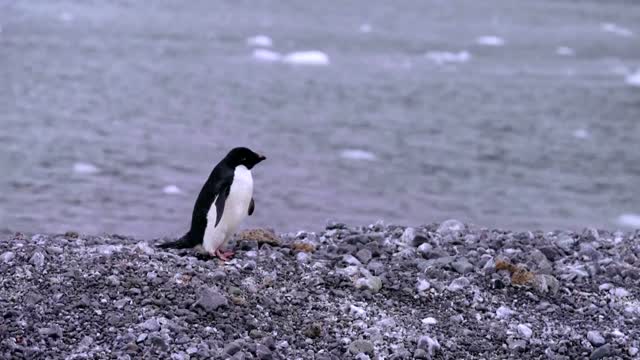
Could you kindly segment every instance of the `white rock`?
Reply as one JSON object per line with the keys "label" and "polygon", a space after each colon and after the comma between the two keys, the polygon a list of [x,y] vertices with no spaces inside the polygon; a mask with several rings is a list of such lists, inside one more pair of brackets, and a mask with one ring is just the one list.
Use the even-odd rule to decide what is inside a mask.
{"label": "white rock", "polygon": [[296,260],[301,263],[305,263],[309,262],[310,258],[309,254],[305,252],[299,252],[296,256]]}
{"label": "white rock", "polygon": [[628,354],[633,357],[634,356],[636,356],[639,352],[640,350],[636,347],[630,347],[628,350]]}
{"label": "white rock", "polygon": [[611,294],[617,297],[621,298],[630,296],[630,295],[629,291],[623,288],[619,287],[611,290]]}
{"label": "white rock", "polygon": [[636,87],[640,87],[640,69],[633,73],[626,76],[625,80],[627,84]]}
{"label": "white rock", "polygon": [[178,186],[174,185],[168,185],[163,188],[163,193],[170,195],[177,195],[182,193],[182,191]]}
{"label": "white rock", "polygon": [[575,52],[572,48],[564,46],[560,46],[556,48],[556,54],[562,56],[574,56],[575,54]]}
{"label": "white rock", "polygon": [[138,242],[135,247],[137,249],[136,250],[148,255],[151,255],[155,253],[155,251],[148,243],[141,241],[142,242]]}
{"label": "white rock", "polygon": [[467,51],[454,52],[440,51],[428,51],[425,56],[432,61],[439,65],[450,63],[464,63],[468,62],[471,58],[471,54]]}
{"label": "white rock", "polygon": [[352,255],[348,254],[344,254],[342,260],[347,264],[357,266],[361,266],[362,264],[357,258]]}
{"label": "white rock", "polygon": [[356,149],[345,149],[340,152],[340,157],[351,160],[374,161],[378,158],[372,153],[364,150]]}
{"label": "white rock", "polygon": [[422,279],[418,279],[416,287],[418,292],[423,292],[427,290],[431,287],[431,285],[428,280]]}
{"label": "white rock", "polygon": [[445,234],[447,233],[463,231],[465,227],[463,223],[457,220],[453,219],[449,219],[441,223],[437,230],[438,233]]}
{"label": "white rock", "polygon": [[283,57],[283,62],[290,64],[299,65],[305,65],[322,66],[329,65],[330,62],[329,57],[326,53],[320,51],[312,50],[310,51],[303,51],[293,52],[288,54]]}
{"label": "white rock", "polygon": [[595,347],[598,347],[605,344],[606,342],[605,338],[603,337],[599,331],[588,331],[587,336],[587,338],[591,344]]}
{"label": "white rock", "polygon": [[496,47],[503,46],[505,43],[504,39],[501,38],[497,36],[481,36],[477,38],[476,39],[476,43],[480,45],[487,46],[491,46]]}
{"label": "white rock", "polygon": [[416,235],[416,233],[415,229],[411,227],[407,227],[403,232],[401,236],[401,242],[406,245],[411,245]]}
{"label": "white rock", "polygon": [[505,306],[500,306],[496,311],[497,318],[502,319],[506,319],[510,317],[515,314],[515,312],[509,308]]}
{"label": "white rock", "polygon": [[255,35],[257,36],[253,36],[246,39],[247,46],[264,47],[270,47],[274,44],[273,43],[272,39],[268,36],[264,35]]}
{"label": "white rock", "polygon": [[623,37],[629,37],[633,36],[633,32],[630,30],[613,23],[601,23],[601,29],[602,31],[607,32]]}
{"label": "white rock", "polygon": [[282,56],[280,53],[273,51],[265,49],[255,49],[252,54],[253,58],[259,61],[266,62],[277,62],[282,60]]}
{"label": "white rock", "polygon": [[36,268],[40,268],[44,265],[45,259],[44,255],[42,253],[38,252],[34,252],[31,258],[30,259],[30,263],[36,267]]}
{"label": "white rock", "polygon": [[0,261],[1,259],[4,263],[8,263],[12,261],[15,257],[15,253],[10,251],[8,251],[0,255]]}
{"label": "white rock", "polygon": [[523,324],[519,324],[517,327],[518,334],[524,338],[529,339],[532,335],[532,331],[527,325]]}
{"label": "white rock", "polygon": [[600,291],[610,290],[613,286],[612,284],[608,283],[604,283],[600,285],[599,288]]}
{"label": "white rock", "polygon": [[78,174],[95,174],[100,172],[100,169],[94,165],[89,163],[79,162],[78,162],[73,165],[73,171]]}
{"label": "white rock", "polygon": [[438,322],[435,318],[431,317],[428,317],[421,320],[421,322],[425,325],[434,325],[438,323]]}
{"label": "white rock", "polygon": [[470,281],[468,278],[464,277],[460,277],[455,279],[451,282],[447,288],[449,291],[454,292],[461,290],[465,288],[470,285]]}
{"label": "white rock", "polygon": [[366,311],[362,308],[354,305],[350,305],[350,309],[349,311],[350,315],[354,317],[355,318],[366,318]]}

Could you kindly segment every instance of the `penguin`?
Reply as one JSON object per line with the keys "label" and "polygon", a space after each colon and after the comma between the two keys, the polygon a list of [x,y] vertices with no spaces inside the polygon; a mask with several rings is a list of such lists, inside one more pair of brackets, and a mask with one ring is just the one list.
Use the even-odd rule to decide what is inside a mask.
{"label": "penguin", "polygon": [[201,246],[211,256],[216,256],[226,262],[234,253],[222,251],[229,239],[233,236],[239,225],[246,217],[252,215],[255,209],[255,202],[253,198],[253,182],[251,170],[255,165],[267,158],[245,147],[236,147],[231,150],[214,168],[203,186],[196,200],[193,210],[190,229],[186,234],[176,241],[159,244],[160,248],[174,248],[181,249]]}

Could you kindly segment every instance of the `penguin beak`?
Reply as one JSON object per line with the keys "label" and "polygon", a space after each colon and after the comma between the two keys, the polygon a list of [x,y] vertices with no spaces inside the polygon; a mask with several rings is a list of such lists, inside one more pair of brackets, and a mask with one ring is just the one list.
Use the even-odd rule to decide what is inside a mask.
{"label": "penguin beak", "polygon": [[260,154],[258,154],[258,158],[260,162],[261,161],[266,160],[266,156],[264,156]]}

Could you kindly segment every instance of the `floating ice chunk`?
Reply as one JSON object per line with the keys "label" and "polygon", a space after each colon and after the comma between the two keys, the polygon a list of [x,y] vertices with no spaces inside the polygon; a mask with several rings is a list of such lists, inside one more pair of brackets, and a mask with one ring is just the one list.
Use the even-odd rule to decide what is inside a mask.
{"label": "floating ice chunk", "polygon": [[616,24],[612,23],[601,23],[601,29],[602,31],[612,33],[619,36],[624,37],[629,37],[633,36],[633,32],[627,28],[621,27]]}
{"label": "floating ice chunk", "polygon": [[340,156],[343,158],[353,160],[374,161],[376,160],[376,156],[372,153],[364,150],[356,149],[344,149],[346,150],[341,151]]}
{"label": "floating ice chunk", "polygon": [[59,19],[64,22],[70,22],[74,20],[74,15],[68,12],[63,12],[59,14]]}
{"label": "floating ice chunk", "polygon": [[437,51],[430,51],[426,53],[426,57],[433,61],[439,65],[450,63],[464,63],[469,61],[471,57],[470,53],[466,51],[455,52]]}
{"label": "floating ice chunk", "polygon": [[639,228],[640,230],[640,214],[627,213],[629,214],[624,214],[620,215],[617,219],[617,223],[622,226],[633,228]]}
{"label": "floating ice chunk", "polygon": [[575,52],[572,48],[564,46],[560,46],[556,48],[556,54],[562,56],[574,56],[575,54]]}
{"label": "floating ice chunk", "polygon": [[265,35],[255,35],[257,36],[250,37],[246,39],[246,42],[248,46],[262,47],[271,47],[273,43],[271,38]]}
{"label": "floating ice chunk", "polygon": [[313,50],[309,51],[305,51],[293,52],[288,54],[284,56],[283,61],[286,63],[298,65],[328,65],[330,61],[328,55],[320,51]]}
{"label": "floating ice chunk", "polygon": [[181,194],[182,192],[182,191],[178,186],[174,185],[168,185],[163,188],[163,192],[166,194],[170,195],[174,195]]}
{"label": "floating ice chunk", "polygon": [[573,131],[572,135],[576,138],[579,139],[588,139],[590,136],[589,132],[585,129],[581,128]]}
{"label": "floating ice chunk", "polygon": [[269,62],[276,62],[281,60],[282,59],[282,55],[280,53],[265,49],[255,49],[252,54],[253,58],[260,61]]}
{"label": "floating ice chunk", "polygon": [[363,24],[359,27],[359,31],[363,33],[370,33],[372,30],[372,26],[370,24],[366,23],[364,24]]}
{"label": "floating ice chunk", "polygon": [[638,69],[635,73],[627,75],[625,80],[627,84],[632,85],[630,86],[640,87],[640,69]]}
{"label": "floating ice chunk", "polygon": [[492,46],[496,47],[503,46],[505,43],[504,39],[501,38],[497,36],[481,36],[477,38],[476,39],[476,43],[480,45],[487,46]]}
{"label": "floating ice chunk", "polygon": [[100,169],[94,165],[90,163],[78,162],[73,165],[73,170],[75,173],[82,174],[95,174],[101,171],[100,170]]}

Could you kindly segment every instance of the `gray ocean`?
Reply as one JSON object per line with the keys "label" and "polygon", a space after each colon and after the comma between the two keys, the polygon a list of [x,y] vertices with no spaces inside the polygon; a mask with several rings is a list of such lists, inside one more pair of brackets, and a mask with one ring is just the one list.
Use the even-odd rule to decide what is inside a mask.
{"label": "gray ocean", "polygon": [[188,228],[192,205],[211,168],[234,146],[248,146],[269,158],[254,169],[256,213],[245,222],[244,227],[269,227],[279,231],[320,230],[329,219],[356,225],[377,222],[417,225],[453,218],[482,226],[520,230],[640,227],[640,1],[497,0],[315,1],[220,1],[46,0],[0,1],[0,231],[118,233],[148,238],[179,235]]}

